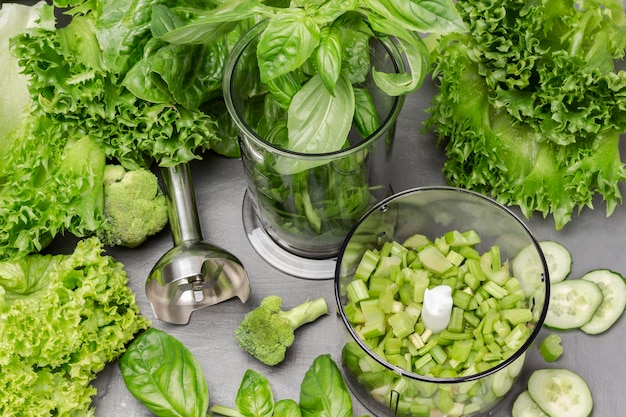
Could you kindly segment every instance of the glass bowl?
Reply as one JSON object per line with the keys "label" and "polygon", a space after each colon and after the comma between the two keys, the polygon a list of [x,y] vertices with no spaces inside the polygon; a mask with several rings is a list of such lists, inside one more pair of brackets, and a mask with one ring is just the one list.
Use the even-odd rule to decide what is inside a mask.
{"label": "glass bowl", "polygon": [[[522,369],[527,351],[540,331],[548,307],[549,281],[547,265],[537,241],[522,221],[506,208],[493,200],[478,193],[451,187],[421,187],[398,193],[378,203],[355,226],[346,238],[337,262],[335,274],[335,291],[338,310],[344,324],[341,352],[342,371],[353,393],[374,415],[423,417],[442,416],[480,416],[494,410],[512,389]],[[446,303],[444,299],[423,301],[425,285],[433,292],[435,287],[449,287],[453,302],[451,315],[436,311]],[[515,261],[520,280],[510,265],[523,248],[524,258]],[[435,247],[442,257],[430,256]],[[441,320],[448,317],[450,322],[441,327]],[[412,319],[407,326],[399,317]],[[535,275],[524,273],[530,270],[539,271]],[[379,323],[381,310],[385,325]]]}

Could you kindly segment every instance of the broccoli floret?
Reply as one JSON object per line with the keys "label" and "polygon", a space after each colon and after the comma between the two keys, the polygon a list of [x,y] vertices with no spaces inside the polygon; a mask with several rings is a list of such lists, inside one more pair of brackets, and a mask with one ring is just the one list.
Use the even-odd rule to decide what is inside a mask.
{"label": "broccoli floret", "polygon": [[119,165],[107,165],[104,174],[104,210],[105,224],[96,233],[103,243],[110,246],[117,245],[132,248],[137,247],[150,236],[155,234],[162,230],[168,222],[167,203],[164,194],[160,191],[156,175],[147,169],[127,170]]}
{"label": "broccoli floret", "polygon": [[328,313],[328,308],[324,298],[319,298],[311,301],[307,301],[287,311],[281,310],[282,304],[282,297],[272,295],[264,298],[257,308],[247,313],[235,332],[238,344],[249,353],[265,364],[273,366],[283,361],[285,357],[286,349],[293,344],[295,337],[294,331],[303,325],[311,322]]}

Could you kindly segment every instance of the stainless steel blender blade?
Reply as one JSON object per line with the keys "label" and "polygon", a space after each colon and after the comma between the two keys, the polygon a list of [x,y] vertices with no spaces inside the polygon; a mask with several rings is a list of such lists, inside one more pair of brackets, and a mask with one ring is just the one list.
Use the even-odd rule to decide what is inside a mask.
{"label": "stainless steel blender blade", "polygon": [[175,324],[187,324],[193,311],[215,304],[237,296],[242,302],[246,302],[250,294],[250,287],[247,274],[241,262],[232,254],[223,249],[203,241],[191,178],[190,167],[186,162],[173,167],[162,168],[163,180],[168,203],[170,227],[175,246],[164,254],[155,265],[148,277],[145,290],[155,315],[158,319]]}

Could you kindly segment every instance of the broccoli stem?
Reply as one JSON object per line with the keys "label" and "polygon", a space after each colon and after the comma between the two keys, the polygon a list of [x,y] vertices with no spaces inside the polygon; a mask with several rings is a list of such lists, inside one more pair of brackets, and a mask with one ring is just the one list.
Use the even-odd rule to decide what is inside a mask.
{"label": "broccoli stem", "polygon": [[292,328],[295,330],[303,325],[314,321],[323,315],[328,314],[328,308],[324,298],[320,298],[307,301],[289,310],[279,312],[278,315],[288,320]]}

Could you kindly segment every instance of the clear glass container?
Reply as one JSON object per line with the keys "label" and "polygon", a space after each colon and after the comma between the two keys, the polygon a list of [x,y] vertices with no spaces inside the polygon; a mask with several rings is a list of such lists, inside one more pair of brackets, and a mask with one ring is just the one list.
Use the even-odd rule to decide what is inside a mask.
{"label": "clear glass container", "polygon": [[[520,375],[527,351],[540,331],[547,311],[549,295],[549,281],[547,265],[538,243],[522,221],[506,208],[488,197],[470,191],[449,187],[422,187],[401,192],[380,202],[370,210],[348,235],[337,261],[335,279],[335,293],[339,313],[345,326],[341,347],[342,368],[345,378],[354,394],[374,415],[423,417],[442,416],[475,416],[488,415],[509,393]],[[385,242],[404,242],[410,235],[421,234],[433,240],[453,230],[462,231],[474,230],[482,239],[475,249],[482,254],[496,244],[499,248],[502,262],[510,262],[523,248],[530,248],[535,256],[529,256],[529,262],[536,262],[535,268],[543,273],[538,279],[520,283],[526,297],[524,303],[532,312],[532,321],[524,324],[530,329],[528,337],[522,345],[505,358],[493,362],[493,366],[475,373],[459,372],[456,377],[436,377],[407,370],[383,359],[375,351],[379,348],[364,341],[349,320],[346,307],[349,303],[346,287],[355,279],[355,271],[366,249],[380,249]]]}
{"label": "clear glass container", "polygon": [[[239,132],[239,142],[248,185],[244,202],[244,222],[247,232],[259,254],[276,267],[297,276],[317,277],[315,271],[308,275],[306,269],[315,269],[315,260],[332,262],[323,264],[327,275],[320,277],[332,279],[335,260],[346,235],[360,217],[376,202],[390,195],[389,160],[395,133],[396,121],[404,100],[403,96],[393,97],[384,93],[374,84],[370,73],[360,87],[368,90],[374,101],[380,122],[379,127],[365,139],[352,127],[342,150],[326,153],[310,153],[292,152],[280,146],[286,135],[285,109],[274,109],[279,113],[270,121],[262,94],[267,88],[261,83],[256,58],[258,38],[268,22],[261,22],[250,30],[237,44],[226,67],[224,82],[226,104]],[[370,65],[383,72],[404,72],[404,65],[396,46],[389,38],[370,40]],[[260,232],[266,235],[265,239],[253,237]]]}

